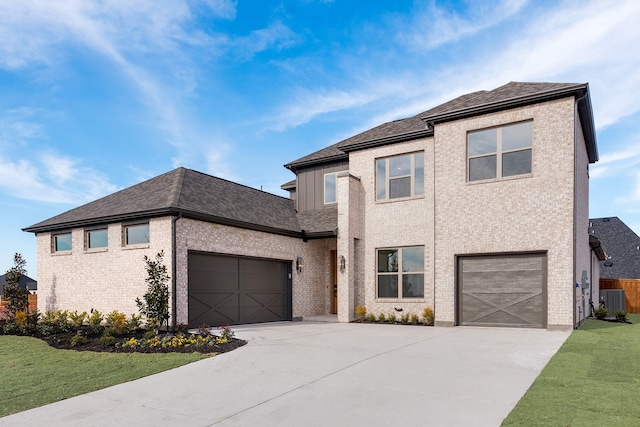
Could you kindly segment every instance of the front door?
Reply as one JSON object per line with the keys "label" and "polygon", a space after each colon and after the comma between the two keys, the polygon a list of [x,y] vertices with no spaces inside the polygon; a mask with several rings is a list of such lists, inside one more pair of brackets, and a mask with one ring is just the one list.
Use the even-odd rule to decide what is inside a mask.
{"label": "front door", "polygon": [[338,299],[337,284],[337,250],[331,250],[330,261],[330,297],[331,305],[330,314],[337,314]]}

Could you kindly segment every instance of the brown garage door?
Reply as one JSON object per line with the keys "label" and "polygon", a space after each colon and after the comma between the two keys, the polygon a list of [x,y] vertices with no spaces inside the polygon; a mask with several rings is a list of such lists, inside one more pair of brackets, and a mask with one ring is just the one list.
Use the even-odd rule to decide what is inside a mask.
{"label": "brown garage door", "polygon": [[292,316],[291,291],[291,262],[237,257],[215,254],[190,252],[188,258],[188,299],[189,325],[195,327],[204,324],[212,326],[291,320]]}
{"label": "brown garage door", "polygon": [[546,253],[458,257],[458,325],[526,327],[541,328],[546,327],[547,312],[546,307]]}

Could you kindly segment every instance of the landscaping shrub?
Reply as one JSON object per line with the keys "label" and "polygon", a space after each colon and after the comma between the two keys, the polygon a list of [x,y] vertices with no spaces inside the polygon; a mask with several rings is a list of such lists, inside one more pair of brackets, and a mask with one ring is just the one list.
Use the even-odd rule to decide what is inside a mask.
{"label": "landscaping shrub", "polygon": [[117,335],[121,335],[127,332],[128,328],[127,329],[127,324],[126,315],[116,310],[114,310],[106,316],[105,321],[107,327],[113,329]]}
{"label": "landscaping shrub", "polygon": [[72,313],[69,313],[69,319],[72,325],[77,329],[81,328],[83,326],[84,322],[87,317],[87,312],[85,311],[79,314],[77,310]]}
{"label": "landscaping shrub", "polygon": [[432,308],[428,307],[426,307],[423,311],[422,315],[424,323],[427,325],[433,325],[434,321],[434,313]]}
{"label": "landscaping shrub", "polygon": [[394,313],[390,313],[387,317],[388,321],[391,323],[395,323],[396,321],[396,314]]}
{"label": "landscaping shrub", "polygon": [[380,313],[378,316],[378,321],[381,322],[385,322],[386,318],[385,314],[384,313]]}
{"label": "landscaping shrub", "polygon": [[366,316],[365,320],[369,322],[375,322],[376,318],[377,317],[373,314],[371,313]]}
{"label": "landscaping shrub", "polygon": [[623,322],[627,322],[627,311],[623,310],[618,310],[615,312],[616,320]]}
{"label": "landscaping shrub", "polygon": [[608,316],[609,314],[609,310],[603,307],[600,307],[596,309],[595,308],[594,313],[597,319],[602,320]]}
{"label": "landscaping shrub", "polygon": [[132,314],[128,320],[127,321],[126,328],[127,326],[128,331],[133,332],[142,328],[142,316],[140,315]]}
{"label": "landscaping shrub", "polygon": [[87,338],[83,335],[76,334],[71,338],[70,342],[71,346],[75,347],[78,346],[83,345],[87,343]]}
{"label": "landscaping shrub", "polygon": [[87,321],[89,326],[92,330],[95,333],[99,333],[103,330],[103,326],[101,324],[103,320],[103,315],[97,310],[92,310],[91,314],[88,316]]}
{"label": "landscaping shrub", "polygon": [[19,282],[27,273],[25,268],[26,262],[19,253],[14,253],[14,266],[7,270],[5,277],[7,282],[4,286],[3,290],[4,296],[3,298],[7,300],[6,308],[10,317],[14,316],[19,312],[28,312],[28,301],[29,289],[24,290],[20,289]]}
{"label": "landscaping shrub", "polygon": [[410,316],[411,323],[414,324],[418,324],[419,322],[419,316],[417,314],[413,313]]}
{"label": "landscaping shrub", "polygon": [[409,313],[403,313],[401,317],[401,322],[405,324],[409,323],[410,315]]}
{"label": "landscaping shrub", "polygon": [[114,346],[116,342],[116,338],[114,336],[110,335],[104,335],[100,337],[99,341],[100,345],[104,348]]}
{"label": "landscaping shrub", "polygon": [[363,306],[357,306],[355,309],[355,315],[359,318],[357,319],[363,320],[367,312],[366,308]]}
{"label": "landscaping shrub", "polygon": [[164,252],[162,251],[156,254],[155,261],[145,255],[144,259],[146,266],[147,276],[146,281],[148,285],[148,292],[144,294],[143,299],[136,298],[136,303],[141,314],[145,316],[148,320],[157,325],[156,329],[162,326],[163,323],[168,322],[169,316],[169,288],[168,284],[170,277],[167,272],[167,267],[163,263]]}

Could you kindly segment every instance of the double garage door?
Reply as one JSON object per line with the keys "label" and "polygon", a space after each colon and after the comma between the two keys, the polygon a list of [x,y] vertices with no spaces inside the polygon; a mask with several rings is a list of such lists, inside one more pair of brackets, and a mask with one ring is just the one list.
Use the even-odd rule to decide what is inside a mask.
{"label": "double garage door", "polygon": [[291,262],[239,257],[205,253],[190,252],[188,256],[188,310],[189,326],[196,327],[203,324],[213,326],[255,323],[288,320],[292,319],[291,276]]}
{"label": "double garage door", "polygon": [[542,253],[529,254],[458,257],[458,324],[465,325],[545,328],[547,323],[546,270],[546,254]]}

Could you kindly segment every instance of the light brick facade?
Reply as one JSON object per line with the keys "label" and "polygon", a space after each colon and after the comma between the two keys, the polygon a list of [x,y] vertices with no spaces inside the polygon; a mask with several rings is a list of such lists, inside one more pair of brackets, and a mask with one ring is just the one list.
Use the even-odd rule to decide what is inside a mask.
{"label": "light brick facade", "polygon": [[172,268],[172,255],[171,217],[149,219],[150,243],[144,245],[122,246],[122,223],[113,223],[108,225],[108,248],[85,250],[85,233],[83,228],[72,229],[72,250],[56,253],[52,252],[52,232],[37,233],[38,261],[38,308],[41,312],[60,309],[67,310],[89,311],[94,309],[106,314],[116,309],[128,315],[139,312],[134,300],[143,296],[147,289],[144,256],[154,257],[159,251],[164,251],[165,262],[170,272]]}

